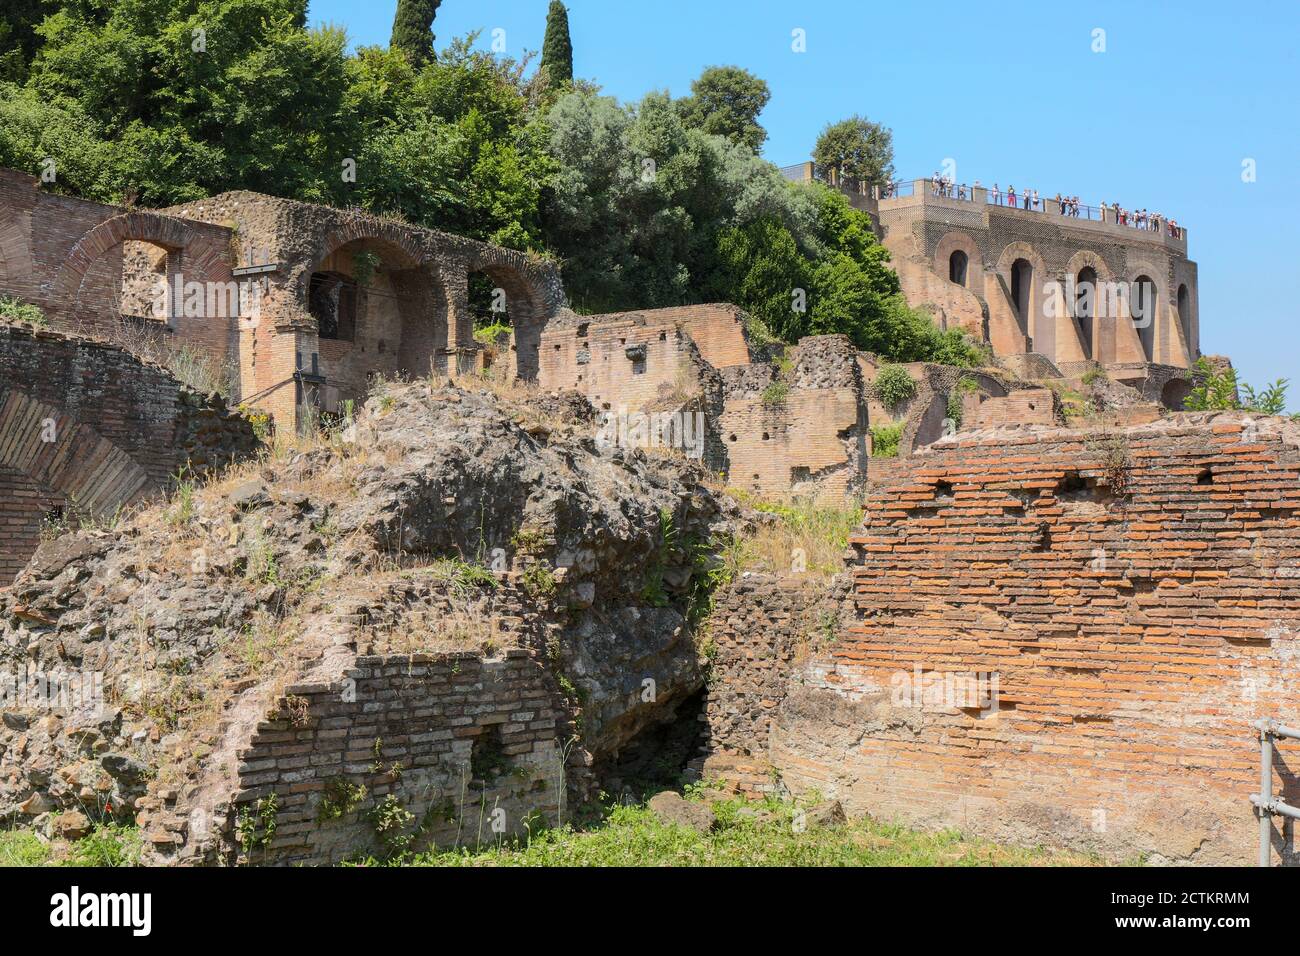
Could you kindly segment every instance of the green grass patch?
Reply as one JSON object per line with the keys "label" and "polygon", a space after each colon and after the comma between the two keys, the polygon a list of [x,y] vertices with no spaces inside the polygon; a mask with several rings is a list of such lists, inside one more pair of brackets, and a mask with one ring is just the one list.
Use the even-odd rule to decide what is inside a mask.
{"label": "green grass patch", "polygon": [[[713,804],[720,825],[710,833],[663,824],[645,806],[614,806],[598,823],[586,829],[564,828],[536,833],[529,840],[477,850],[464,849],[425,853],[398,862],[403,866],[997,866],[1102,865],[1101,859],[1042,848],[1014,848],[967,837],[954,830],[928,834],[864,818],[837,826],[817,827],[801,822],[799,805],[774,801],[752,803],[738,799]],[[753,813],[769,814],[767,819],[754,820]]]}

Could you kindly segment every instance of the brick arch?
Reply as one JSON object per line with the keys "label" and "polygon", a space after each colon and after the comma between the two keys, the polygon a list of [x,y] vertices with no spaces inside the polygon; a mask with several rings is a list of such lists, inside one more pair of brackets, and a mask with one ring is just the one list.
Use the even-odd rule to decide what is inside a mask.
{"label": "brick arch", "polygon": [[[1025,259],[1032,265],[1035,286],[1040,289],[1049,276],[1044,258],[1029,242],[1015,241],[1006,245],[993,265],[985,264],[985,298],[989,305],[990,319],[990,335],[995,351],[1002,355],[1027,352],[1027,338],[1033,338],[1041,309],[1040,297],[1035,290],[1031,290],[1026,326],[1022,333],[1012,305],[1012,266],[1017,259]],[[1040,353],[1045,342],[1033,341],[1033,350]]]}
{"label": "brick arch", "polygon": [[1076,276],[1084,267],[1091,267],[1097,274],[1099,281],[1111,281],[1113,277],[1113,272],[1102,256],[1092,250],[1079,250],[1068,260],[1065,270],[1066,276]]}
{"label": "brick arch", "polygon": [[173,252],[183,252],[185,273],[209,280],[226,282],[233,280],[226,247],[203,234],[191,224],[183,220],[150,212],[130,212],[106,220],[82,236],[72,248],[53,285],[53,298],[75,309],[80,301],[82,287],[89,269],[102,256],[116,246],[129,241],[147,242]]}
{"label": "brick arch", "polygon": [[306,270],[308,275],[317,265],[345,246],[358,241],[364,241],[382,246],[397,254],[395,264],[402,268],[414,268],[428,263],[431,258],[430,251],[414,239],[409,229],[378,219],[364,216],[349,220],[314,244],[307,258]]}
{"label": "brick arch", "polygon": [[[15,288],[22,278],[33,275],[34,269],[30,246],[26,238],[31,234],[29,222],[20,221],[31,214],[18,210],[12,210],[0,222],[0,283],[6,288]],[[19,217],[19,221],[15,222],[13,217]]]}
{"label": "brick arch", "polygon": [[981,277],[974,274],[975,270],[982,269],[982,255],[975,239],[966,233],[955,230],[945,234],[936,245],[934,255],[934,272],[944,279],[948,279],[950,258],[955,251],[962,251],[967,255],[968,269],[966,288],[975,289],[979,287],[978,283]]}
{"label": "brick arch", "polygon": [[[516,357],[516,374],[523,379],[535,379],[539,372],[541,333],[563,304],[563,290],[554,267],[533,260],[518,251],[477,245],[466,259],[466,275],[475,272],[484,273],[506,293],[510,322],[514,332],[514,345]],[[459,341],[472,341],[472,317],[466,308],[462,314],[465,327],[458,330]]]}
{"label": "brick arch", "polygon": [[75,503],[78,509],[94,515],[107,514],[153,490],[155,486],[147,471],[129,454],[90,427],[55,407],[35,399],[16,389],[0,390],[0,468],[7,468],[26,476],[34,483]]}

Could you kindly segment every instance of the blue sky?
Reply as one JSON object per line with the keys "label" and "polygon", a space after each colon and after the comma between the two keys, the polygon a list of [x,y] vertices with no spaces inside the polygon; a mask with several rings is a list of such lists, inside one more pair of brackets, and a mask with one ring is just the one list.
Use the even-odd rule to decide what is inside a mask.
{"label": "blue sky", "polygon": [[[1300,4],[1285,0],[1242,3],[1160,0],[980,3],[751,0],[568,0],[577,72],[624,101],[658,88],[683,96],[704,66],[741,65],[767,80],[774,96],[760,120],[771,135],[763,153],[779,165],[804,161],[821,127],[857,112],[894,129],[895,167],[903,179],[930,175],[947,157],[956,160],[958,178],[1079,194],[1087,203],[1110,202],[1162,211],[1190,229],[1189,255],[1198,263],[1203,352],[1229,354],[1248,382],[1292,379],[1291,409],[1300,411],[1300,308]],[[439,42],[481,28],[485,46],[494,28],[503,28],[509,55],[540,49],[548,0],[443,0],[434,28]],[[310,21],[344,25],[355,45],[388,43],[396,1],[311,0]],[[806,30],[807,52],[791,51],[791,31]],[[1242,182],[1244,160],[1254,160],[1256,182]],[[1105,30],[1105,52],[1093,52],[1095,29]]]}

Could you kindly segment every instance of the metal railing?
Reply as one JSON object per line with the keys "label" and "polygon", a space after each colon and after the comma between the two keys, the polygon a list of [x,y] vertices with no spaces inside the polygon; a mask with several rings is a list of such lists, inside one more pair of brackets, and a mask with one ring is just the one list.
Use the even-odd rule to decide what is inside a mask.
{"label": "metal railing", "polygon": [[1273,761],[1274,738],[1300,740],[1300,731],[1280,724],[1272,719],[1264,718],[1255,722],[1252,726],[1259,731],[1260,751],[1260,793],[1250,795],[1250,801],[1255,807],[1259,822],[1259,867],[1270,867],[1272,828],[1272,817],[1276,815],[1300,820],[1300,809],[1289,805],[1273,795],[1272,765]]}
{"label": "metal railing", "polygon": [[977,184],[973,185],[929,178],[900,180],[880,185],[840,175],[836,169],[806,162],[780,168],[783,177],[795,181],[816,180],[845,191],[881,200],[909,197],[919,194],[960,201],[976,202],[976,190],[983,190],[987,204],[1033,212],[1049,212],[1067,218],[1075,218],[1123,226],[1144,232],[1150,232],[1178,239],[1186,239],[1185,229],[1157,216],[1149,216],[1145,222],[1139,222],[1135,212],[1127,210],[1119,211],[1113,206],[1093,206],[1063,198],[1042,195],[1026,204],[1024,192],[1012,194],[1007,191]]}

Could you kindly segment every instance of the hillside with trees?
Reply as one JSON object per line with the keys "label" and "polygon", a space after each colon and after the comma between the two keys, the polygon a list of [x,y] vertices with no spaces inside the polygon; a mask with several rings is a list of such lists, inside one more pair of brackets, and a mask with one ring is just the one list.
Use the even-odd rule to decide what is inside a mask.
{"label": "hillside with trees", "polygon": [[[307,0],[153,0],[131,4],[80,0],[29,0],[0,12],[0,164],[37,173],[53,159],[57,190],[97,200],[158,208],[237,188],[399,216],[410,222],[558,258],[574,309],[595,312],[724,300],[743,306],[781,340],[836,331],[893,360],[978,361],[978,350],[958,332],[940,332],[925,315],[909,308],[866,216],[824,185],[791,183],[757,153],[767,136],[758,119],[771,94],[764,80],[737,66],[709,66],[681,99],[653,91],[637,102],[619,102],[574,73],[574,50],[564,3],[537,4],[547,20],[541,64],[486,51],[472,34],[434,45],[439,0],[401,0],[388,47],[350,48],[344,31],[332,26],[307,27]],[[857,117],[828,127],[817,149],[864,176],[887,175],[893,159],[888,130]]]}

